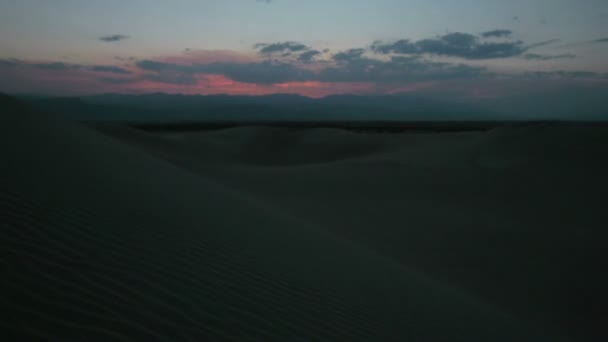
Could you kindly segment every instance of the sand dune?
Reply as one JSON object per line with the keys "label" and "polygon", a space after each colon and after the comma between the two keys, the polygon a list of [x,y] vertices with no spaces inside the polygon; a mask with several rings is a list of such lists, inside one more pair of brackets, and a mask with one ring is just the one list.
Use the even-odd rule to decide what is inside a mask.
{"label": "sand dune", "polygon": [[[608,193],[608,158],[602,151],[608,144],[607,128],[581,125],[536,124],[525,126],[501,127],[489,131],[433,134],[372,134],[328,129],[292,130],[258,127],[230,129],[220,131],[158,134],[135,131],[117,135],[118,127],[104,130],[108,134],[181,167],[261,199],[281,210],[343,238],[369,248],[427,276],[481,297],[485,301],[520,319],[578,340],[603,340],[603,313],[608,300],[603,289],[608,283],[602,273],[604,244],[608,236],[602,198]],[[279,148],[259,148],[276,136],[282,141]]]}
{"label": "sand dune", "polygon": [[[3,330],[21,339],[63,340],[320,341],[551,341],[581,326],[576,319],[593,318],[584,309],[574,307],[563,286],[552,283],[553,268],[537,279],[532,275],[554,262],[569,272],[602,246],[597,240],[587,241],[589,234],[578,239],[567,232],[569,253],[565,255],[561,231],[547,237],[555,245],[534,239],[548,228],[533,230],[536,214],[562,209],[560,199],[520,215],[510,216],[511,207],[499,207],[496,193],[512,196],[505,201],[522,200],[522,209],[532,202],[501,181],[507,173],[487,174],[485,154],[477,147],[489,136],[466,133],[437,137],[421,135],[369,135],[329,130],[303,131],[257,128],[177,135],[150,134],[121,127],[104,127],[101,134],[83,126],[16,109],[2,116],[0,181],[1,305],[6,317],[0,323]],[[573,317],[551,316],[552,306],[541,301],[554,300],[573,309]],[[538,303],[523,294],[525,288],[537,290],[542,283],[550,293]],[[586,232],[596,232],[592,221],[578,221],[580,213],[595,215],[595,206],[572,215],[570,223],[588,224]],[[518,268],[530,260],[532,251],[537,249],[540,262],[522,271]],[[539,318],[522,315],[522,302]],[[586,290],[586,283],[569,290]],[[568,317],[575,327],[562,325]]]}

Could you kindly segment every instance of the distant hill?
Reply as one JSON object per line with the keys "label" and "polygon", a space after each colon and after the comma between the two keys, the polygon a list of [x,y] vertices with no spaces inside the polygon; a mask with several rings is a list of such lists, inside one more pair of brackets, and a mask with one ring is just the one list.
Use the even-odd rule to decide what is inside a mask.
{"label": "distant hill", "polygon": [[596,88],[590,88],[573,87],[571,88],[564,88],[557,90],[544,90],[535,94],[526,94],[510,96],[506,96],[483,100],[476,103],[478,107],[486,109],[493,112],[502,113],[516,120],[528,119],[529,120],[543,120],[547,119],[562,120],[582,120],[603,121],[608,120],[608,91],[602,87]]}
{"label": "distant hill", "polygon": [[347,95],[334,95],[319,99],[314,99],[298,95],[280,94],[263,96],[199,95],[181,95],[158,93],[134,95],[109,94],[81,97],[50,97],[20,96],[20,100],[37,110],[81,121],[179,122],[252,121],[407,121],[505,121],[562,120],[604,121],[608,119],[608,94],[604,91],[590,89],[582,92],[579,88],[569,91],[549,91],[531,95],[515,95],[496,98],[470,100],[466,101],[447,98],[437,99],[406,94],[369,96]]}
{"label": "distant hill", "polygon": [[319,121],[386,120],[407,121],[450,120],[479,120],[496,119],[497,116],[469,105],[407,96],[360,96],[348,95],[332,96],[320,99],[313,99],[297,95],[239,96],[218,95],[210,96],[158,94],[130,95],[107,94],[85,97],[50,98],[20,98],[29,105],[39,110],[82,121],[193,121],[249,121],[253,120],[272,121],[304,121],[308,120]]}

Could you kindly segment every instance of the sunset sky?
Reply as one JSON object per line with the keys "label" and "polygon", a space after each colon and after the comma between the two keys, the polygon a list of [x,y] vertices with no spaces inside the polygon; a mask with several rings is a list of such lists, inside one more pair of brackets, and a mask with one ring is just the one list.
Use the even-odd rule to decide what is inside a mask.
{"label": "sunset sky", "polygon": [[158,92],[193,94],[245,94],[296,93],[313,97],[342,93],[369,94],[411,92],[437,93],[457,92],[470,97],[495,97],[511,92],[563,86],[607,86],[608,78],[608,1],[604,0],[374,0],[176,0],[172,1],[126,0],[85,1],[79,0],[0,0],[0,92],[26,94],[79,95],[102,93],[135,93]]}

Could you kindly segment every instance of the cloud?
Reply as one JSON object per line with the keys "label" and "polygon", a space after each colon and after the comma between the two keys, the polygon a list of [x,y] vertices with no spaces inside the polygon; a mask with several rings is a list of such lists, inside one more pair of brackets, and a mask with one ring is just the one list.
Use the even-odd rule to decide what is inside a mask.
{"label": "cloud", "polygon": [[137,59],[134,57],[126,57],[118,56],[114,56],[114,60],[115,59],[119,61],[124,62],[133,61]]}
{"label": "cloud", "polygon": [[[277,61],[267,61],[251,63],[219,63],[197,64],[180,64],[149,60],[137,61],[136,66],[147,73],[146,79],[164,83],[179,84],[190,84],[194,83],[198,75],[222,75],[234,81],[262,85],[268,85],[292,82],[306,82],[310,81],[323,82],[368,82],[380,84],[387,84],[408,83],[416,81],[455,79],[463,78],[468,79],[489,75],[484,68],[450,63],[442,63],[426,60],[419,56],[393,56],[388,60],[382,60],[364,57],[365,49],[350,49],[333,55],[334,65],[329,67],[324,63],[324,67],[311,69],[306,65]],[[311,55],[319,55],[319,51],[311,50]]]}
{"label": "cloud", "polygon": [[371,48],[374,52],[382,54],[396,53],[403,54],[415,54],[420,52],[416,44],[407,39],[402,39],[390,44],[383,43],[382,41],[376,41],[372,44]]}
{"label": "cloud", "polygon": [[[456,32],[427,39],[415,40],[404,39],[392,42],[375,41],[367,48],[356,48],[340,51],[318,50],[299,42],[289,41],[255,44],[253,53],[218,50],[190,50],[176,55],[136,60],[128,66],[112,65],[82,65],[53,62],[47,63],[23,62],[33,69],[65,71],[61,78],[87,79],[103,87],[119,87],[123,84],[144,89],[190,89],[194,92],[197,87],[210,87],[211,83],[225,88],[233,86],[242,89],[266,89],[287,87],[291,84],[298,84],[302,87],[336,84],[362,84],[377,89],[408,89],[413,84],[427,84],[443,81],[450,83],[461,83],[465,81],[484,82],[493,79],[508,79],[509,75],[492,71],[471,61],[499,58],[518,57],[527,60],[545,61],[557,59],[576,58],[571,54],[548,55],[531,53],[530,49],[558,41],[553,40],[527,45],[523,42],[511,38],[511,30],[494,30],[476,34]],[[587,79],[593,76],[582,72],[562,72],[550,74],[526,74],[529,79]],[[16,61],[0,60],[0,65],[14,65]],[[125,62],[125,57],[118,57],[118,61]],[[39,75],[50,78],[38,70]]]}
{"label": "cloud", "polygon": [[46,63],[34,64],[34,66],[41,69],[57,71],[62,71],[72,69],[77,69],[81,67],[80,65],[76,65],[68,64],[61,62],[49,62],[51,63]]}
{"label": "cloud", "polygon": [[256,0],[256,2],[261,2],[266,3],[268,4],[272,2],[272,0]]}
{"label": "cloud", "polygon": [[168,69],[177,70],[181,69],[181,66],[173,64],[168,63],[149,60],[142,60],[135,63],[137,67],[138,67],[143,70],[150,71],[155,71],[159,72]]}
{"label": "cloud", "polygon": [[137,82],[137,79],[131,78],[120,78],[106,77],[102,77],[97,79],[98,82],[109,84],[128,84],[132,83]]}
{"label": "cloud", "polygon": [[[552,84],[601,83],[608,81],[608,75],[586,71],[558,71],[507,73],[496,72],[481,66],[435,58],[424,54],[374,54],[368,49],[358,49],[339,50],[327,61],[318,57],[321,52],[311,49],[311,61],[304,64],[300,59],[303,53],[296,52],[287,60],[265,60],[254,55],[247,55],[254,59],[217,61],[215,53],[211,56],[187,55],[166,56],[157,59],[137,60],[132,67],[121,68],[113,65],[82,65],[51,61],[46,63],[27,61],[0,59],[0,66],[7,65],[12,69],[3,69],[5,78],[0,80],[6,89],[25,91],[40,89],[54,93],[109,92],[123,91],[136,92],[222,93],[239,94],[267,94],[279,92],[288,92],[319,96],[338,93],[391,93],[405,91],[427,91],[438,94],[447,89],[464,94],[474,88],[476,97],[503,91],[489,88],[485,85],[500,84],[508,85],[508,91],[520,91],[521,84],[534,84],[534,88],[542,88]],[[554,56],[526,53],[520,57],[532,60],[545,60],[570,57],[563,55]],[[467,37],[454,37],[454,42],[467,43]]]}
{"label": "cloud", "polygon": [[303,44],[295,42],[280,42],[278,43],[267,44],[261,43],[254,45],[256,49],[260,48],[259,53],[263,55],[269,55],[275,53],[294,52],[307,51],[311,49]]}
{"label": "cloud", "polygon": [[301,43],[290,41],[292,42],[280,42],[268,44],[266,43],[259,43],[254,45],[254,49],[256,49],[260,55],[267,57],[273,56],[275,58],[279,57],[280,59],[284,61],[289,58],[307,64],[312,63],[316,57],[322,54],[322,52]]}
{"label": "cloud", "polygon": [[334,61],[341,62],[352,62],[352,61],[360,59],[363,54],[365,53],[365,49],[357,48],[355,49],[350,49],[346,51],[337,53],[332,57]]}
{"label": "cloud", "polygon": [[180,73],[163,72],[156,74],[148,74],[143,76],[144,79],[162,83],[180,85],[193,85],[197,83],[197,79],[194,74],[186,73]]}
{"label": "cloud", "polygon": [[543,55],[537,54],[530,53],[523,55],[523,58],[529,60],[539,60],[543,61],[559,59],[572,59],[577,57],[576,55],[572,54],[549,55]]}
{"label": "cloud", "polygon": [[116,42],[124,40],[129,38],[129,36],[118,34],[114,34],[116,35],[103,36],[98,38],[98,40],[105,42]]}
{"label": "cloud", "polygon": [[287,63],[266,61],[257,63],[217,63],[203,64],[183,65],[147,60],[136,62],[136,64],[139,68],[146,71],[152,71],[158,73],[152,79],[162,82],[172,83],[179,82],[190,82],[195,74],[221,74],[233,80],[246,83],[271,84],[298,81],[308,81],[314,78],[312,72]]}
{"label": "cloud", "polygon": [[527,46],[527,50],[533,49],[539,47],[545,46],[548,45],[561,41],[560,39],[550,39],[552,40],[548,40],[532,44]]}
{"label": "cloud", "polygon": [[265,61],[260,63],[239,64],[231,63],[216,63],[201,67],[201,70],[208,73],[216,73],[224,75],[229,78],[236,81],[248,83],[266,84],[270,84],[299,81],[297,82],[314,80],[314,75],[311,71],[286,63]]}
{"label": "cloud", "polygon": [[114,66],[98,65],[100,66],[94,66],[90,67],[91,72],[92,71],[99,72],[104,72],[118,74],[128,74],[132,73],[130,71],[120,67]]}
{"label": "cloud", "polygon": [[564,44],[557,47],[563,48],[568,47],[575,47],[588,45],[593,44],[599,44],[608,43],[608,38],[600,38],[602,39],[597,39],[579,42],[570,43],[568,44]]}
{"label": "cloud", "polygon": [[132,73],[128,70],[120,67],[109,65],[96,65],[90,66],[75,64],[69,64],[62,62],[51,62],[47,63],[31,63],[30,65],[40,69],[48,70],[53,71],[63,71],[79,69],[97,72],[120,74],[126,75]]}
{"label": "cloud", "polygon": [[538,71],[536,72],[527,72],[523,74],[524,78],[529,79],[554,80],[563,80],[586,79],[591,80],[608,79],[608,74],[605,74],[587,71]]}
{"label": "cloud", "polygon": [[226,50],[200,50],[190,49],[190,51],[186,51],[176,56],[170,56],[161,60],[165,62],[179,64],[207,64],[215,62],[247,63],[259,61],[259,57],[248,53]]}
{"label": "cloud", "polygon": [[149,60],[142,60],[135,63],[138,68],[145,71],[149,71],[154,73],[145,74],[142,78],[162,83],[184,85],[189,85],[197,83],[195,75],[198,73],[196,67],[192,66],[168,63]]}
{"label": "cloud", "polygon": [[479,37],[471,34],[456,32],[451,33],[431,39],[426,39],[413,42],[409,40],[400,40],[393,43],[384,43],[378,40],[372,44],[372,50],[377,53],[382,54],[426,54],[451,57],[456,57],[473,60],[503,58],[518,56],[524,53],[528,48],[524,46],[523,41],[504,41],[500,42],[492,41],[488,42],[483,40]]}
{"label": "cloud", "polygon": [[484,32],[480,35],[485,38],[494,37],[498,37],[498,38],[511,36],[513,32],[510,30],[500,29],[496,29],[498,30],[495,30]]}
{"label": "cloud", "polygon": [[377,84],[400,84],[423,81],[458,79],[471,79],[485,76],[485,68],[470,66],[462,64],[443,63],[426,60],[418,56],[392,56],[389,61],[369,58],[361,56],[359,48],[334,55],[340,61],[337,66],[324,69],[319,74],[319,80],[329,82],[373,82]]}
{"label": "cloud", "polygon": [[298,56],[298,60],[305,63],[311,63],[314,59],[317,56],[321,54],[321,52],[317,50],[310,50],[302,53]]}
{"label": "cloud", "polygon": [[0,66],[11,67],[19,65],[22,63],[20,60],[14,58],[11,58],[7,59],[0,59]]}

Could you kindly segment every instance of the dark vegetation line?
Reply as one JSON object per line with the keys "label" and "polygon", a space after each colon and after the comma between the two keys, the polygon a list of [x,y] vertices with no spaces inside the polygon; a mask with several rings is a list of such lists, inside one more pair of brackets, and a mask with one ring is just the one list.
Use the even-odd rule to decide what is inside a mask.
{"label": "dark vegetation line", "polygon": [[128,122],[127,125],[140,130],[160,132],[164,131],[177,132],[184,132],[217,130],[240,127],[262,126],[271,127],[279,127],[297,129],[332,128],[369,132],[427,132],[448,132],[485,131],[499,127],[553,126],[557,125],[570,126],[608,126],[608,122],[579,121],[575,122],[569,121],[396,121],[392,120],[380,121],[364,121],[360,120],[348,121],[305,121],[283,120],[270,121],[264,120],[238,121],[214,121],[152,122]]}

